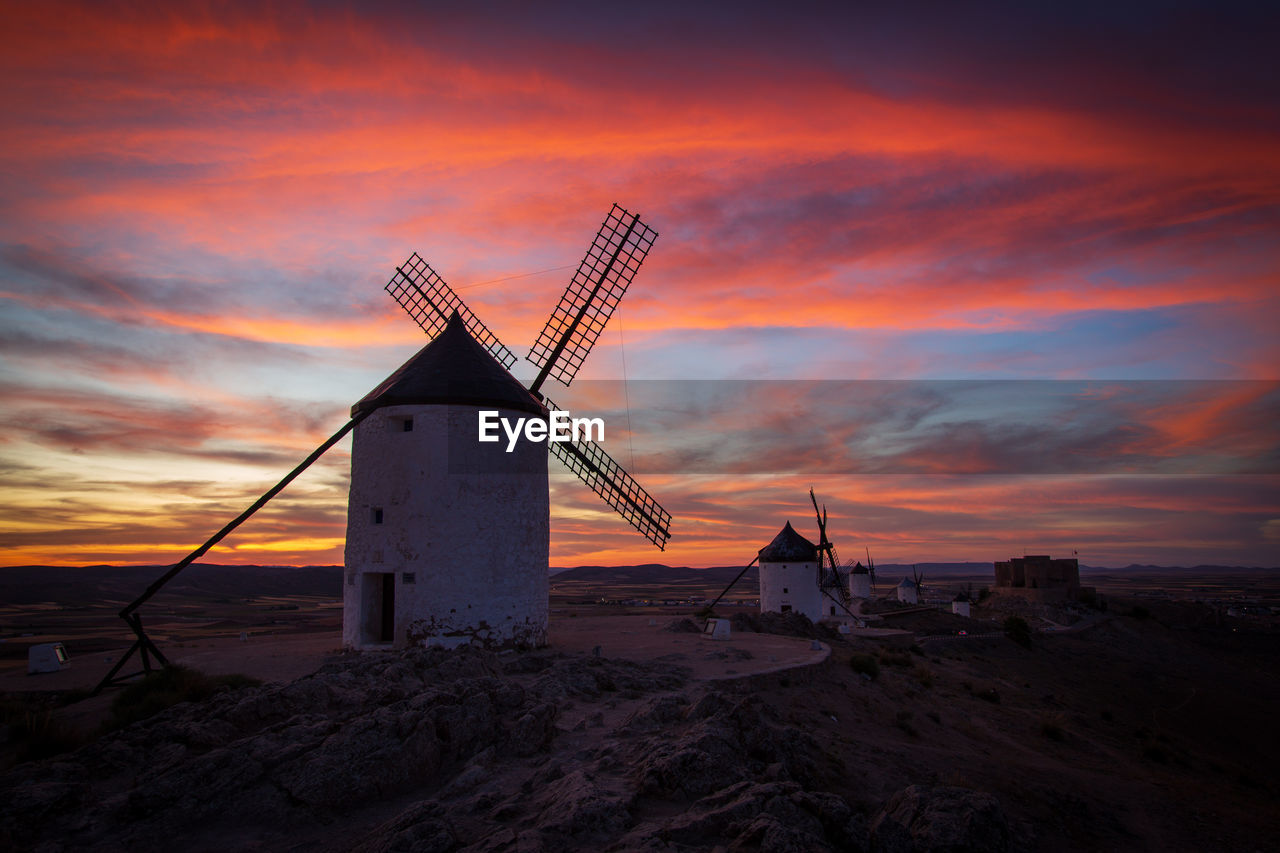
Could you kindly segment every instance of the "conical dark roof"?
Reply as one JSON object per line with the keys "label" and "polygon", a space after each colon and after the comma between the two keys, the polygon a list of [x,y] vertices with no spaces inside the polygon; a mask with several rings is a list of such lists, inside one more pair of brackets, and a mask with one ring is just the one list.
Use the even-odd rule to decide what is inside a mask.
{"label": "conical dark roof", "polygon": [[813,562],[818,560],[818,553],[815,544],[811,542],[794,530],[788,521],[783,529],[772,541],[769,545],[759,551],[759,562]]}
{"label": "conical dark roof", "polygon": [[851,572],[853,574],[869,574],[867,567],[864,567],[859,560]]}
{"label": "conical dark roof", "polygon": [[456,311],[443,331],[352,408],[352,415],[383,407],[414,404],[467,405],[512,409],[540,415],[544,410],[536,398],[525,388],[480,344],[469,333]]}

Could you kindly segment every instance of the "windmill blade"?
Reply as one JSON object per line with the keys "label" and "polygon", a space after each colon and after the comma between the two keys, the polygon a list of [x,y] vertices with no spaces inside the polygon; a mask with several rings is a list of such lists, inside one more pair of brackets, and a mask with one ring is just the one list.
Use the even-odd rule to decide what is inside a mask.
{"label": "windmill blade", "polygon": [[813,489],[811,488],[809,494],[814,507],[820,534],[820,542],[818,548],[820,556],[819,564],[820,572],[822,568],[821,554],[825,554],[830,567],[834,573],[839,564],[839,560],[833,543],[828,539],[826,530],[827,520],[827,514],[825,502],[820,509]]}
{"label": "windmill blade", "polygon": [[[661,550],[665,550],[665,543],[670,537],[671,515],[656,502],[651,495],[596,443],[587,441],[567,442],[552,441],[548,443],[553,454],[627,521]],[[545,400],[548,410],[558,409],[552,401]]]}
{"label": "windmill blade", "polygon": [[536,394],[548,375],[568,386],[593,347],[658,235],[655,231],[640,221],[638,214],[632,214],[615,204],[604,221],[594,241],[531,350],[527,359],[541,369],[530,390]]}
{"label": "windmill blade", "polygon": [[384,287],[431,339],[444,329],[452,313],[458,312],[471,336],[484,346],[504,368],[510,369],[517,358],[470,310],[461,299],[425,261],[415,252],[403,265],[396,268],[396,274]]}

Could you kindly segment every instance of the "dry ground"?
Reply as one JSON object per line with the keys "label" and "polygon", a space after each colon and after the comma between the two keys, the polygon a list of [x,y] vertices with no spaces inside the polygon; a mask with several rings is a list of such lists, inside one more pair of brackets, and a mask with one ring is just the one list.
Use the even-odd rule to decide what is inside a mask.
{"label": "dry ground", "polygon": [[[952,785],[993,792],[1015,824],[1042,850],[1267,850],[1279,836],[1280,752],[1273,716],[1280,703],[1280,642],[1273,626],[1220,620],[1200,605],[1112,599],[1108,620],[1076,634],[1039,634],[1031,650],[1004,639],[930,642],[911,651],[858,640],[835,642],[829,658],[810,649],[809,640],[737,633],[724,644],[662,629],[689,612],[646,610],[629,615],[621,608],[576,608],[553,617],[552,646],[573,652],[660,663],[691,669],[695,685],[685,690],[691,702],[705,691],[759,696],[787,725],[815,736],[828,749],[822,772],[825,786],[869,818],[892,793],[912,784]],[[269,681],[285,681],[314,670],[339,651],[338,610],[320,599],[294,612],[273,601],[237,602],[242,619],[210,619],[207,603],[153,622],[167,654],[211,673],[244,672]],[[72,636],[73,669],[52,676],[26,677],[17,653],[6,656],[0,691],[57,690],[94,683],[123,644],[123,632],[81,612],[61,611],[57,630],[83,623],[93,652],[79,654]],[[634,711],[623,702],[610,711],[603,729],[573,733],[575,719],[559,720],[566,748],[575,739],[608,737],[613,721]],[[107,698],[69,706],[60,712],[87,729],[104,710]],[[931,634],[938,632],[937,617],[895,623]],[[868,656],[879,665],[874,679],[853,670],[855,657],[865,670]],[[1150,611],[1147,619],[1129,615],[1135,603]]]}

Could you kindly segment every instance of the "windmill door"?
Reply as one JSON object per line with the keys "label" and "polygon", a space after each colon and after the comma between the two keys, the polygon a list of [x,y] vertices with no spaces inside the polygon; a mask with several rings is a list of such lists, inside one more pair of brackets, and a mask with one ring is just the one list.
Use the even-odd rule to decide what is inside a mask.
{"label": "windmill door", "polygon": [[380,632],[379,642],[389,643],[394,641],[395,591],[395,573],[385,573],[381,575],[382,581]]}
{"label": "windmill door", "polygon": [[361,619],[361,642],[367,644],[393,643],[395,638],[395,573],[379,573],[369,572],[362,575],[362,594],[360,607]]}

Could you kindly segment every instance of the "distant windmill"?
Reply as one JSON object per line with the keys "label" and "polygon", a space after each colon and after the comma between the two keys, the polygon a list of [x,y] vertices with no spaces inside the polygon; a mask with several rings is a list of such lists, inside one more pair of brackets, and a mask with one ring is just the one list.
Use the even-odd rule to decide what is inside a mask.
{"label": "distant windmill", "polygon": [[[144,630],[138,609],[179,573],[255,513],[342,438],[363,423],[353,442],[353,473],[348,531],[353,530],[352,515],[366,508],[351,505],[371,478],[359,474],[361,462],[376,455],[381,443],[367,422],[376,413],[395,413],[398,421],[382,423],[382,431],[396,423],[408,434],[420,413],[437,431],[433,438],[447,441],[457,428],[436,416],[459,403],[528,412],[544,418],[557,406],[539,393],[548,376],[568,387],[599,337],[658,235],[635,215],[614,204],[528,357],[541,371],[526,391],[508,371],[516,359],[416,252],[401,266],[385,288],[433,340],[352,409],[352,418],[255,503],[162,576],[119,613],[138,638],[97,687],[97,691],[113,681],[128,659],[137,651],[145,671],[152,671],[152,656],[163,667],[169,663]],[[551,452],[627,521],[662,550],[670,536],[670,514],[594,441],[547,442]],[[378,576],[379,589],[348,575],[346,589],[378,599],[378,608],[364,607],[358,616],[369,644],[406,640],[406,627],[397,618],[418,616],[405,595],[395,607],[388,607],[399,566],[371,546],[360,572]],[[519,553],[512,565],[541,572],[541,579],[521,587],[517,609],[541,588],[541,636],[545,636],[547,516],[528,524],[518,542],[488,529],[470,543],[471,564],[480,550],[499,544],[532,543],[532,553]],[[393,458],[394,465],[383,469],[411,476],[415,465],[441,460],[425,451]],[[537,502],[537,460],[522,459],[523,491]],[[499,568],[501,579],[487,590],[490,600],[508,598],[514,578]],[[368,507],[368,523],[381,526],[388,522],[386,506]],[[476,586],[468,582],[441,594],[468,595]],[[491,638],[503,641],[502,627],[481,622]],[[401,584],[417,585],[417,571],[400,571]],[[481,474],[478,481],[510,485],[501,475]],[[536,624],[533,631],[506,635],[505,639],[538,639]],[[546,504],[545,451],[542,455],[541,495]],[[449,376],[449,368],[460,364],[466,376]],[[410,542],[389,542],[402,554]],[[378,562],[391,571],[366,571]],[[488,505],[489,514],[501,514],[503,507]],[[469,422],[471,440],[475,441],[476,421]],[[432,572],[458,567],[433,565]],[[431,586],[436,578],[423,577],[424,586]],[[447,631],[460,625],[438,624]]]}
{"label": "distant windmill", "polygon": [[861,625],[863,619],[851,610],[853,596],[849,587],[849,573],[840,567],[834,544],[827,536],[827,517],[825,505],[820,508],[812,487],[809,493],[815,511],[819,532],[819,543],[814,544],[796,532],[788,521],[779,534],[749,562],[704,611],[709,616],[714,608],[751,567],[759,562],[760,588],[760,606],[762,612],[785,612],[793,610],[806,615],[813,621],[837,615],[839,611]]}

